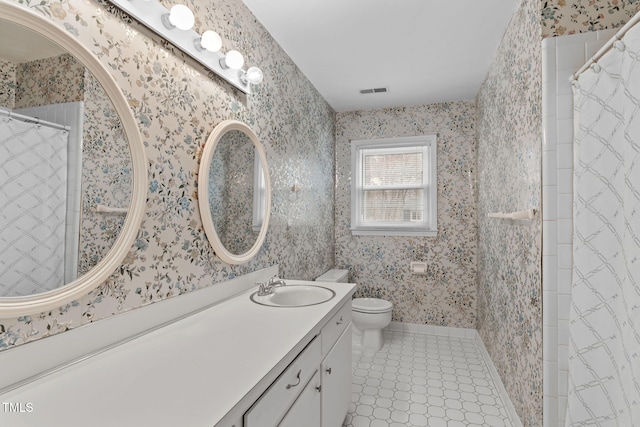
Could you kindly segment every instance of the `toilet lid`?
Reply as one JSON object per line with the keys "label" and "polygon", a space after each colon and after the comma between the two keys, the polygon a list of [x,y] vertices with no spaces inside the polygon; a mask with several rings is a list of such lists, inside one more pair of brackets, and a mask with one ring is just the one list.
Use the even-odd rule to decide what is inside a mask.
{"label": "toilet lid", "polygon": [[392,310],[393,306],[391,302],[382,299],[374,298],[356,298],[352,300],[352,309],[357,312],[372,313],[386,312]]}

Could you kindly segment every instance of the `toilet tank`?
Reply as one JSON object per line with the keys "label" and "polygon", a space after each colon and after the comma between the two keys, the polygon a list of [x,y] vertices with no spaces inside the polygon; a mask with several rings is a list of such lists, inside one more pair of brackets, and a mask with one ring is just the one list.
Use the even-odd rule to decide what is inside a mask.
{"label": "toilet tank", "polygon": [[315,279],[316,281],[333,282],[337,282],[348,283],[348,274],[349,270],[345,269],[331,269]]}

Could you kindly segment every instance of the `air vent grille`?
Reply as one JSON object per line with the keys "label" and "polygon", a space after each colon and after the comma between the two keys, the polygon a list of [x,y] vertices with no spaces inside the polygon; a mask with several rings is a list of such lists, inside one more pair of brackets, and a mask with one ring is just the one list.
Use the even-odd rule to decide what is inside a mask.
{"label": "air vent grille", "polygon": [[384,87],[380,88],[376,88],[364,89],[360,90],[360,93],[363,94],[369,94],[384,93],[388,92],[388,88]]}

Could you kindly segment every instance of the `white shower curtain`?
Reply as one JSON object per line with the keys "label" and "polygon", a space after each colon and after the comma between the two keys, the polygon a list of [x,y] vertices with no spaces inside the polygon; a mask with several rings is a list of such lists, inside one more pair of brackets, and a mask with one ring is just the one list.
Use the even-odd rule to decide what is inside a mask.
{"label": "white shower curtain", "polygon": [[573,249],[574,265],[570,313],[569,380],[566,426],[640,426],[640,25],[636,25],[601,58],[596,65],[582,73],[574,84],[574,226]]}
{"label": "white shower curtain", "polygon": [[57,288],[64,280],[64,257],[67,180],[67,131],[30,123],[0,115],[0,296],[21,296]]}

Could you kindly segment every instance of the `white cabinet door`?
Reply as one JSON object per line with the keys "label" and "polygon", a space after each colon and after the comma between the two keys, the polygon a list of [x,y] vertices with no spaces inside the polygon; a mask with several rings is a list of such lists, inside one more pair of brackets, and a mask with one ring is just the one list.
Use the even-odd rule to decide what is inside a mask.
{"label": "white cabinet door", "polygon": [[320,427],[320,406],[321,402],[320,383],[319,373],[317,371],[293,405],[291,407],[279,425],[279,427]]}
{"label": "white cabinet door", "polygon": [[303,388],[317,372],[321,359],[321,344],[319,339],[314,338],[311,342],[297,357],[271,386],[245,414],[244,423],[246,427],[269,427],[276,426],[300,394]]}
{"label": "white cabinet door", "polygon": [[321,364],[322,382],[322,427],[341,427],[348,412],[352,396],[352,338],[351,325],[350,323],[338,340],[335,345]]}

